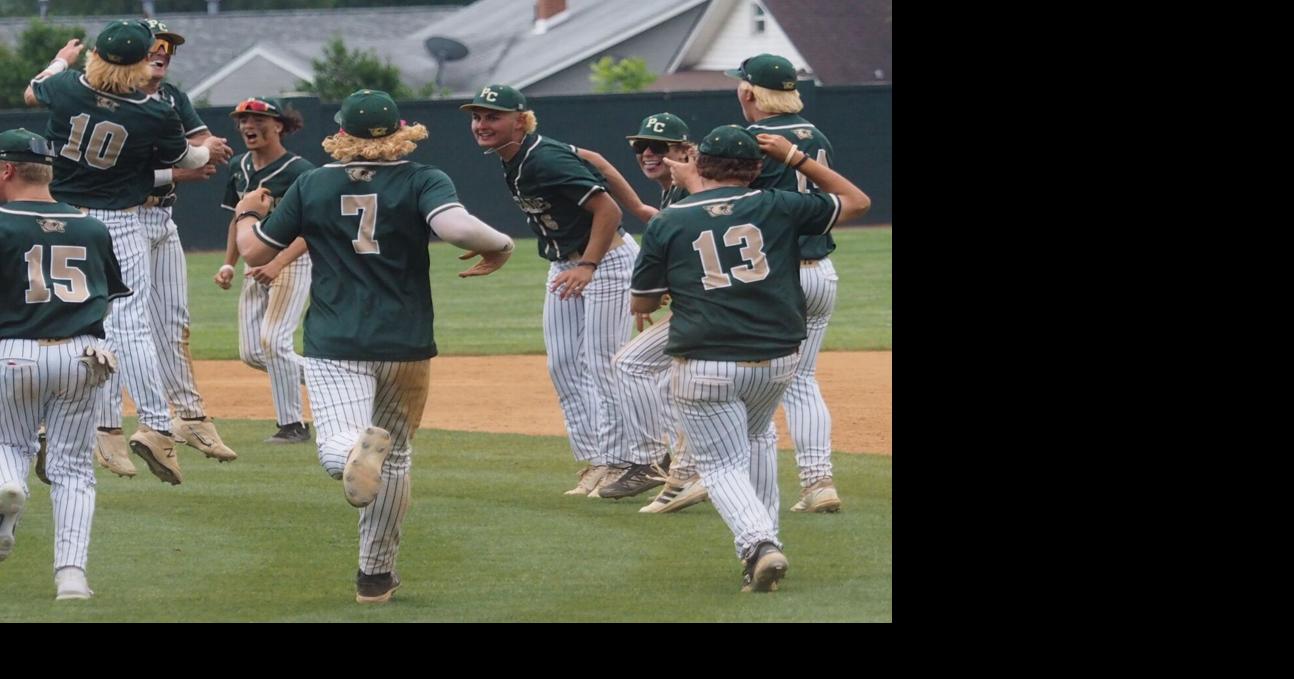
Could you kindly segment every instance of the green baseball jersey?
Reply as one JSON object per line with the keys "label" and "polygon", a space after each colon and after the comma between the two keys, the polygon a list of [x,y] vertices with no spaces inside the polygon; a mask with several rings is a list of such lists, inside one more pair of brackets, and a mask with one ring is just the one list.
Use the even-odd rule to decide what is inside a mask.
{"label": "green baseball jersey", "polygon": [[0,290],[0,338],[21,339],[61,339],[84,335],[104,338],[103,321],[109,310],[109,300],[133,293],[124,285],[109,233],[103,223],[66,204],[15,200],[0,207]]}
{"label": "green baseball jersey", "polygon": [[[783,114],[764,119],[746,128],[754,134],[775,134],[784,137],[814,160],[829,167],[833,164],[834,151],[827,137],[810,122],[795,114]],[[804,192],[819,192],[818,188],[801,173],[782,163],[780,159],[766,158],[760,176],[751,184],[751,188],[770,189]],[[822,259],[835,250],[836,244],[830,234],[800,238],[801,258],[806,259]]]}
{"label": "green baseball jersey", "polygon": [[290,152],[286,153],[258,170],[254,167],[252,153],[247,152],[234,157],[230,162],[230,174],[222,204],[224,208],[233,211],[241,198],[247,193],[262,187],[268,188],[273,199],[272,208],[286,193],[299,176],[316,168],[311,162]]}
{"label": "green baseball jersey", "polygon": [[680,186],[676,185],[671,185],[670,189],[662,191],[659,207],[662,210],[668,207],[672,204],[688,196],[688,192]]}
{"label": "green baseball jersey", "polygon": [[35,97],[50,109],[50,118],[45,135],[59,152],[54,165],[54,179],[50,189],[55,198],[76,206],[103,209],[124,209],[142,204],[153,188],[154,158],[164,166],[173,166],[187,154],[188,148],[179,115],[171,105],[159,97],[133,92],[127,95],[110,94],[93,89],[79,71],[69,70],[31,82]]}
{"label": "green baseball jersey", "polygon": [[437,354],[433,331],[434,314],[429,279],[430,220],[445,210],[461,207],[452,180],[438,168],[408,161],[332,163],[303,175],[292,185],[268,219],[256,227],[256,235],[269,246],[282,249],[298,236],[305,237],[312,263],[311,302],[305,317],[305,356],[325,359],[406,361],[427,359]]}
{"label": "green baseball jersey", "polygon": [[[188,96],[182,90],[169,83],[163,82],[157,94],[162,100],[171,104],[179,117],[183,128],[183,132],[186,138],[207,130],[209,128],[202,120],[194,108]],[[173,182],[162,186],[153,188],[151,195],[166,197],[174,193],[177,185]],[[155,161],[153,169],[163,169],[167,166]]]}
{"label": "green baseball jersey", "polygon": [[528,223],[538,238],[538,255],[551,261],[557,261],[584,250],[590,237],[594,216],[582,207],[594,194],[605,191],[605,179],[597,169],[577,156],[575,147],[540,135],[528,135],[522,142],[520,150],[510,161],[504,161],[505,179],[517,205],[527,216]]}
{"label": "green baseball jersey", "polygon": [[793,354],[806,336],[804,297],[799,284],[799,236],[828,233],[840,213],[840,203],[836,195],[754,190],[744,187],[725,187],[697,193],[661,211],[647,227],[633,275],[631,293],[641,295],[670,294],[672,313],[666,354],[706,360],[737,361],[765,360]]}

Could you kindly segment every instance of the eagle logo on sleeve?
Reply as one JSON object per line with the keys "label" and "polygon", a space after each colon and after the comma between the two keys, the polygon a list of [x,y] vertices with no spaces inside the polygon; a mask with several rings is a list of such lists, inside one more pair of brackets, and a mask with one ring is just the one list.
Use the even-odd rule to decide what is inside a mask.
{"label": "eagle logo on sleeve", "polygon": [[724,203],[722,204],[706,206],[703,209],[712,217],[728,216],[733,214],[733,203]]}
{"label": "eagle logo on sleeve", "polygon": [[799,128],[794,130],[795,136],[802,140],[807,140],[812,138],[813,136],[812,130],[805,128]]}
{"label": "eagle logo on sleeve", "polygon": [[41,218],[36,221],[44,233],[65,233],[66,222],[48,218]]}

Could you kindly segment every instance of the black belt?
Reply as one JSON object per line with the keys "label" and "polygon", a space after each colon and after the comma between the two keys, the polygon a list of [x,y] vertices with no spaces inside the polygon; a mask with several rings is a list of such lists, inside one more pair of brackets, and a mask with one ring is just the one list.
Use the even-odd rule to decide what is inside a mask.
{"label": "black belt", "polygon": [[177,199],[177,194],[172,193],[166,196],[149,195],[141,207],[159,207],[164,208],[173,206]]}

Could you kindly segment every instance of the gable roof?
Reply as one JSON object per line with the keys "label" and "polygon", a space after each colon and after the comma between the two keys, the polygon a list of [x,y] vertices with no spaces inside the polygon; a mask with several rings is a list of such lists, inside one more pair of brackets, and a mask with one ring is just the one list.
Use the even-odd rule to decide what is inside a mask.
{"label": "gable roof", "polygon": [[892,0],[761,0],[810,65],[816,78],[825,85],[863,84],[892,81]]}

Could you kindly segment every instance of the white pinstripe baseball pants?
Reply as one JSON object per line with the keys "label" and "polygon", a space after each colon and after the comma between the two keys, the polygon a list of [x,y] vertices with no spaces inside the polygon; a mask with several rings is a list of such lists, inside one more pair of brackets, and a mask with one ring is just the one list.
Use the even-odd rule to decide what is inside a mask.
{"label": "white pinstripe baseball pants", "polygon": [[560,300],[558,292],[549,292],[553,279],[560,273],[576,266],[576,261],[562,260],[551,263],[545,289],[543,324],[548,369],[558,396],[574,457],[595,464],[630,462],[628,431],[621,411],[612,358],[630,337],[633,320],[628,311],[630,299],[629,290],[634,262],[639,249],[631,237],[626,236],[624,244],[608,252],[582,295]]}
{"label": "white pinstripe baseball pants", "polygon": [[[804,488],[833,474],[831,458],[831,417],[816,378],[816,364],[836,302],[838,279],[833,263],[826,257],[811,266],[800,266],[800,282],[806,301],[807,338],[800,345],[800,361],[794,377],[783,398],[789,431],[795,446],[800,483]],[[771,423],[768,434],[776,444],[776,429]]]}
{"label": "white pinstripe baseball pants", "polygon": [[88,387],[87,380],[89,373],[78,360],[85,347],[98,344],[98,339],[88,335],[76,337],[59,344],[43,346],[35,340],[0,339],[0,484],[16,481],[22,484],[25,494],[31,496],[26,481],[31,463],[37,452],[37,432],[42,421],[47,427],[47,475],[50,480],[55,532],[54,570],[71,565],[86,569],[96,494],[92,457],[94,441],[96,403],[100,401],[102,387]]}
{"label": "white pinstripe baseball pants", "polygon": [[673,359],[664,353],[668,340],[671,315],[667,314],[627,343],[615,355],[614,364],[618,372],[619,397],[624,418],[630,434],[629,447],[631,461],[637,464],[661,463],[672,446],[673,454],[670,466],[678,476],[689,476],[696,466],[685,450],[684,440],[671,408],[669,394],[669,370]]}
{"label": "white pinstripe baseball pants", "polygon": [[776,447],[767,445],[766,433],[773,414],[796,369],[798,353],[760,362],[727,362],[675,358],[671,373],[671,393],[675,409],[711,500],[734,535],[738,558],[745,558],[757,544],[767,541],[782,547],[778,539],[779,505]]}
{"label": "white pinstripe baseball pants", "polygon": [[316,425],[318,454],[321,465],[332,478],[340,481],[349,452],[365,428],[377,425],[392,435],[392,450],[382,468],[382,484],[374,502],[359,510],[359,569],[369,574],[390,572],[394,569],[400,541],[402,524],[408,508],[411,490],[410,470],[413,438],[419,426],[428,393],[430,359],[406,362],[388,361],[351,361],[305,358],[305,373]]}
{"label": "white pinstripe baseball pants", "polygon": [[[199,418],[205,415],[203,400],[197,390],[189,344],[190,331],[187,289],[187,265],[176,225],[171,218],[171,208],[141,207],[138,212],[143,234],[150,246],[149,262],[151,285],[148,310],[162,382],[167,400],[177,416],[185,418]],[[108,412],[116,420],[100,422],[100,426],[119,427],[123,399],[119,388],[107,390]]]}
{"label": "white pinstripe baseball pants", "polygon": [[[125,386],[136,405],[140,423],[159,431],[170,431],[170,419],[149,312],[152,281],[150,266],[150,246],[144,234],[137,210],[111,210],[87,209],[87,213],[107,226],[121,270],[123,282],[135,293],[114,301],[104,323],[107,347],[118,357],[119,370],[111,376],[106,384],[105,395],[96,408],[96,424],[102,427],[121,427],[121,407],[120,392],[123,375]],[[112,401],[106,394],[115,394],[116,407]]]}
{"label": "white pinstripe baseball pants", "polygon": [[239,347],[241,360],[248,365],[269,374],[272,396],[278,425],[304,421],[300,384],[304,361],[294,348],[294,335],[309,297],[312,263],[308,253],[304,253],[281,270],[269,287],[245,276],[239,299]]}

